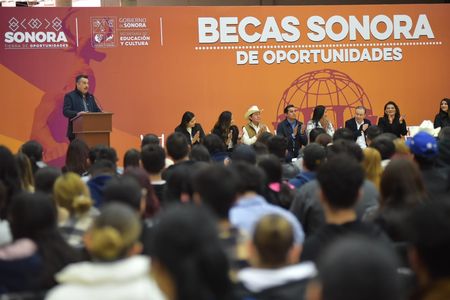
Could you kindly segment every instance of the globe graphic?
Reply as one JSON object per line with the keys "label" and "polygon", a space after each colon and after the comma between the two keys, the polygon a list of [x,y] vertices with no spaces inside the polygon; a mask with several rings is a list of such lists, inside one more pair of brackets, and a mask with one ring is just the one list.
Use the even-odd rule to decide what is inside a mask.
{"label": "globe graphic", "polygon": [[376,123],[377,117],[372,115],[372,106],[367,95],[364,91],[362,87],[349,76],[343,72],[331,69],[323,69],[305,73],[292,82],[290,86],[285,90],[277,108],[276,120],[273,124],[275,129],[279,122],[285,119],[284,108],[290,104],[297,108],[299,114],[298,118],[306,123],[311,119],[314,108],[318,105],[322,105],[326,107],[328,112],[328,118],[336,128],[342,127],[347,119],[353,118],[356,106],[364,106],[366,109],[366,116],[372,123]]}

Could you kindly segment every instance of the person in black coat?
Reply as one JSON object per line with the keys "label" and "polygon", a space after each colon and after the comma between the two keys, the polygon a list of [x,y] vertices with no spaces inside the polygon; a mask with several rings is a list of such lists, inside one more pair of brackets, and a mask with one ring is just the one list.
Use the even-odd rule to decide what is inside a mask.
{"label": "person in black coat", "polygon": [[232,152],[233,148],[237,145],[239,136],[239,129],[234,125],[232,125],[233,122],[232,117],[232,113],[229,111],[223,111],[220,115],[214,127],[211,131],[211,133],[219,136],[226,146],[227,151]]}
{"label": "person in black coat", "polygon": [[355,117],[350,119],[345,122],[345,128],[352,130],[355,142],[361,135],[362,132],[364,137],[366,129],[371,126],[371,121],[365,118],[366,116],[366,111],[365,107],[361,106],[359,106],[355,108]]}
{"label": "person in black coat", "polygon": [[284,136],[287,140],[288,146],[287,151],[288,149],[287,161],[291,162],[292,158],[298,158],[299,151],[302,146],[307,144],[307,137],[305,133],[306,128],[301,121],[296,120],[296,109],[293,105],[289,105],[284,108],[284,112],[286,116],[285,120],[278,124],[276,132],[278,136]]}
{"label": "person in black coat", "polygon": [[194,113],[190,112],[191,111],[187,111],[183,114],[181,122],[175,129],[174,132],[179,132],[185,135],[190,146],[191,145],[199,144],[201,141],[205,136],[204,132],[201,125],[198,123],[196,123],[196,119]]}
{"label": "person in black coat", "polygon": [[384,116],[378,119],[378,126],[382,129],[384,133],[392,133],[398,137],[405,136],[407,133],[407,129],[406,125],[405,116],[400,114],[399,108],[395,102],[390,101],[385,104],[384,109]]}
{"label": "person in black coat", "polygon": [[71,141],[76,138],[74,137],[72,119],[82,113],[87,112],[101,112],[101,110],[97,104],[94,96],[88,92],[89,88],[89,81],[87,75],[77,75],[75,81],[76,85],[75,90],[71,92],[66,94],[64,98],[63,111],[63,115],[68,118],[67,138]]}
{"label": "person in black coat", "polygon": [[441,100],[440,105],[440,109],[439,113],[435,116],[434,124],[434,128],[442,127],[440,128],[442,128],[450,126],[450,120],[449,111],[450,99],[446,98],[445,98]]}

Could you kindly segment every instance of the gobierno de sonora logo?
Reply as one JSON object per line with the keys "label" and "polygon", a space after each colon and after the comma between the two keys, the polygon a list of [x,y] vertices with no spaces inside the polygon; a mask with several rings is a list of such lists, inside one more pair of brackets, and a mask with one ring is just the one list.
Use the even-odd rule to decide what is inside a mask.
{"label": "gobierno de sonora logo", "polygon": [[14,49],[39,48],[49,49],[60,48],[64,48],[68,47],[68,41],[66,35],[62,29],[62,23],[61,19],[57,17],[51,18],[21,18],[11,17],[8,22],[8,27],[9,31],[6,32],[4,36],[4,43],[5,48]]}

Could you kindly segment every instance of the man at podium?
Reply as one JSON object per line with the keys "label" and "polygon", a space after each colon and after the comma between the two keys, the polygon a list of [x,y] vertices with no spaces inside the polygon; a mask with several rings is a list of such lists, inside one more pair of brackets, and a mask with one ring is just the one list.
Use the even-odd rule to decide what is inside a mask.
{"label": "man at podium", "polygon": [[101,112],[101,110],[97,104],[93,95],[88,92],[89,88],[89,81],[87,75],[78,75],[75,81],[76,85],[75,90],[65,95],[64,100],[63,111],[63,115],[68,118],[67,138],[71,141],[75,138],[73,131],[72,119],[78,115],[85,112]]}

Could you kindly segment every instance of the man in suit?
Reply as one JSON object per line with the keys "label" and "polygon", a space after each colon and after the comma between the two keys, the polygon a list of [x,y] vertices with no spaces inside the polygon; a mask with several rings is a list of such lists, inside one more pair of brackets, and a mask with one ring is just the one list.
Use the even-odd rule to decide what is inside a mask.
{"label": "man in suit", "polygon": [[371,126],[371,124],[370,120],[366,119],[366,109],[362,106],[358,106],[355,110],[355,117],[350,119],[345,122],[345,128],[352,130],[354,138],[354,139],[358,145],[362,148],[366,148],[367,146],[365,140],[365,132],[367,128]]}
{"label": "man in suit", "polygon": [[75,90],[71,92],[66,94],[64,98],[63,115],[68,118],[67,138],[71,141],[76,138],[73,131],[72,119],[77,116],[83,113],[88,112],[101,112],[101,110],[98,106],[93,95],[88,92],[89,88],[89,81],[87,75],[78,75],[75,81],[76,85]]}
{"label": "man in suit", "polygon": [[307,144],[307,137],[305,133],[306,128],[301,121],[296,120],[296,113],[297,109],[292,105],[289,105],[284,108],[284,112],[286,116],[285,120],[278,124],[277,129],[277,135],[285,137],[287,140],[288,149],[287,159],[289,162],[294,158],[298,158],[299,151],[302,146]]}

